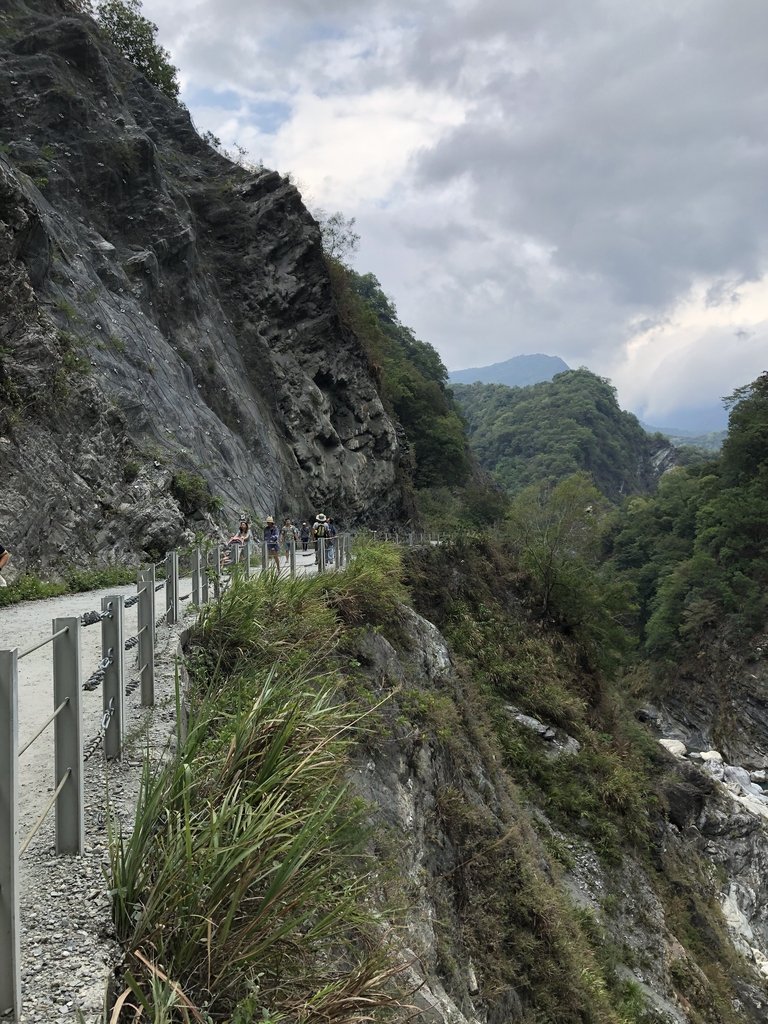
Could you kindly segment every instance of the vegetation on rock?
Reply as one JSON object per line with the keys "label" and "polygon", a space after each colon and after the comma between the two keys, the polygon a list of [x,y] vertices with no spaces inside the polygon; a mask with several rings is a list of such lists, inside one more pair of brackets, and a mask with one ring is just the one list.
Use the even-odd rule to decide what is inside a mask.
{"label": "vegetation on rock", "polygon": [[142,15],[141,0],[98,0],[95,11],[97,21],[115,47],[162,92],[171,99],[177,99],[179,91],[178,70],[171,62],[170,54],[157,41],[158,26]]}
{"label": "vegetation on rock", "polygon": [[742,637],[762,627],[768,612],[768,372],[730,396],[729,431],[719,458],[666,473],[655,495],[629,500],[618,519],[610,543],[611,562],[636,588],[639,611],[639,629],[649,658],[668,663],[697,648],[712,628]]}
{"label": "vegetation on rock", "polygon": [[622,411],[617,402],[615,389],[608,381],[583,368],[558,374],[551,380],[520,389],[491,384],[453,385],[453,393],[467,421],[470,445],[481,466],[488,470],[503,487],[512,494],[541,481],[554,483],[581,470],[589,473],[600,491],[614,501],[631,494],[650,490],[654,477],[650,457],[667,444],[661,436],[649,437],[632,414]]}
{"label": "vegetation on rock", "polygon": [[[169,1012],[165,1020],[249,1021],[286,1019],[351,1024],[396,1001],[396,990],[388,983],[401,969],[369,894],[377,885],[377,867],[365,850],[366,831],[360,803],[350,799],[345,780],[348,751],[366,711],[338,699],[344,684],[339,650],[350,620],[388,613],[401,596],[397,554],[393,550],[360,548],[352,572],[285,581],[270,573],[251,583],[238,576],[218,603],[205,609],[193,630],[189,660],[191,717],[186,737],[177,736],[177,754],[161,772],[145,771],[134,831],[128,839],[117,835],[112,847],[115,924],[129,951],[123,975],[130,1006]],[[162,965],[164,982],[158,994],[155,964]]]}

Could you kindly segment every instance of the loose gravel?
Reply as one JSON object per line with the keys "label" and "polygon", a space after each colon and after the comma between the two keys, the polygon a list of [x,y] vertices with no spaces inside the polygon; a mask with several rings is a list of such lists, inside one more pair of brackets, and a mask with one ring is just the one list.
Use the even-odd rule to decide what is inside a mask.
{"label": "loose gravel", "polygon": [[53,815],[49,817],[23,857],[23,891],[21,899],[21,932],[22,1011],[19,1024],[49,1024],[54,1021],[100,1023],[112,974],[122,955],[112,927],[109,891],[108,817],[115,827],[132,830],[145,752],[159,765],[175,747],[175,679],[182,627],[159,626],[157,633],[155,691],[155,708],[141,708],[139,690],[125,699],[125,725],[126,747],[121,761],[106,761],[100,748],[87,763],[84,780],[86,845],[82,857],[54,857]]}

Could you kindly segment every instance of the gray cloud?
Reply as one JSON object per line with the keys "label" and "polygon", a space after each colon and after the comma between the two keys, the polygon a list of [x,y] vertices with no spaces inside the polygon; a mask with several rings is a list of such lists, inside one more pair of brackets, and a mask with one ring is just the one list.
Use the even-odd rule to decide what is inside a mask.
{"label": "gray cloud", "polygon": [[[706,292],[703,310],[725,307],[744,282],[759,280],[768,270],[768,133],[764,125],[768,101],[768,5],[762,0],[679,0],[674,4],[607,4],[602,0],[450,0],[374,0],[364,5],[352,0],[285,0],[281,3],[198,0],[181,11],[179,0],[144,0],[189,84],[188,93],[220,91],[231,90],[257,103],[284,103],[288,119],[297,97],[310,93],[358,110],[361,98],[381,90],[411,89],[450,98],[465,111],[464,118],[422,145],[383,196],[346,208],[364,234],[359,267],[376,272],[406,321],[440,350],[449,366],[477,365],[524,351],[548,351],[601,372],[626,367],[624,342],[641,323],[674,325],[674,308],[700,283]],[[685,371],[683,354],[667,360],[668,389],[694,382],[696,344],[681,349],[694,364]],[[702,328],[702,351],[713,349],[713,335]],[[323,203],[324,181],[308,183]],[[701,374],[702,387],[712,389],[712,375]],[[753,372],[753,349],[743,373]],[[654,387],[649,358],[647,390]]]}

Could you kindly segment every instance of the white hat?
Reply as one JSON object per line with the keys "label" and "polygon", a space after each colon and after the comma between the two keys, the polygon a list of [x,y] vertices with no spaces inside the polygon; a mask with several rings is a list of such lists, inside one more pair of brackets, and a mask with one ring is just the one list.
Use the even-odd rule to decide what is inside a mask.
{"label": "white hat", "polygon": [[274,524],[274,520],[272,516],[268,516],[266,519],[266,523],[269,524]]}
{"label": "white hat", "polygon": [[324,522],[326,521],[326,517],[324,514],[320,513],[316,515],[316,521],[319,522]]}

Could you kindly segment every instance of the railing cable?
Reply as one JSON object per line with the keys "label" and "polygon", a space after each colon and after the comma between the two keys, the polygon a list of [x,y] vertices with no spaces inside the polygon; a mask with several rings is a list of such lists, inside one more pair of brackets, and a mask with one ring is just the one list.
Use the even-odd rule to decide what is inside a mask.
{"label": "railing cable", "polygon": [[19,758],[45,730],[55,719],[62,710],[70,701],[68,697],[63,701],[62,701],[53,713],[40,728],[36,734],[18,751]]}
{"label": "railing cable", "polygon": [[44,646],[68,631],[69,627],[63,627],[62,629],[52,634],[36,644],[19,653],[17,658],[20,660],[28,655]]}
{"label": "railing cable", "polygon": [[33,827],[20,849],[18,855],[20,859],[23,856],[35,835],[42,825],[64,786],[72,774],[72,769],[68,768],[56,789],[42,814]]}

